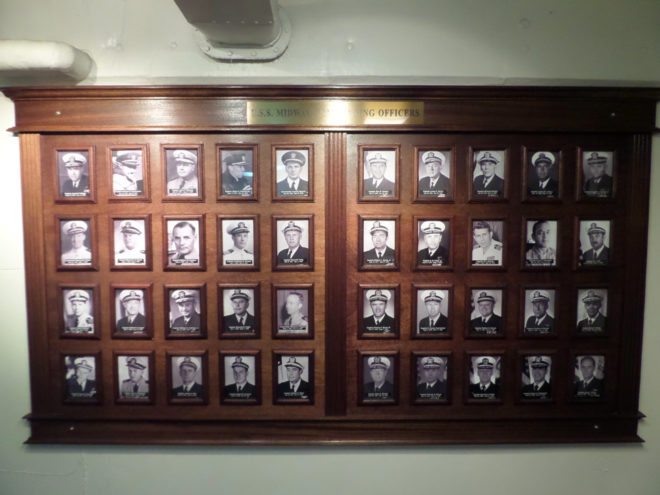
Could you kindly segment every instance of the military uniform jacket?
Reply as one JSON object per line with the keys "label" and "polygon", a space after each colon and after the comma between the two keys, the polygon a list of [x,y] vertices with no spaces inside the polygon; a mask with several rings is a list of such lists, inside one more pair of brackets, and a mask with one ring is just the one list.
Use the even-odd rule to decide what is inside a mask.
{"label": "military uniform jacket", "polygon": [[601,196],[599,197],[607,196],[611,193],[613,185],[613,181],[610,175],[605,174],[598,179],[591,178],[586,181],[584,188],[585,193],[590,196]]}
{"label": "military uniform jacket", "polygon": [[470,384],[469,389],[470,397],[476,399],[494,399],[498,397],[499,393],[499,386],[491,382],[487,386],[482,392],[481,388],[480,383],[474,384]]}
{"label": "military uniform jacket", "polygon": [[291,188],[286,177],[285,179],[277,183],[277,196],[305,196],[308,194],[308,190],[309,186],[308,181],[306,181],[301,178],[298,181],[298,190]]}
{"label": "military uniform jacket", "polygon": [[544,198],[557,198],[559,193],[558,192],[558,181],[550,177],[547,182],[542,186],[539,181],[532,181],[528,186],[527,191],[529,196],[533,198],[543,199]]}
{"label": "military uniform jacket", "polygon": [[554,328],[554,320],[551,316],[546,313],[541,319],[538,324],[536,323],[537,317],[532,315],[528,318],[525,325],[525,331],[529,333],[535,333],[540,334],[553,332]]}
{"label": "military uniform jacket", "polygon": [[96,394],[96,380],[86,380],[83,387],[80,385],[75,377],[72,377],[67,380],[67,391],[69,396],[74,397],[90,397]]}
{"label": "military uniform jacket", "polygon": [[246,249],[238,249],[234,247],[228,250],[223,253],[223,265],[240,265],[249,266],[254,264],[254,254]]}
{"label": "military uniform jacket", "polygon": [[[143,398],[148,397],[149,393],[149,382],[144,379],[144,377],[140,377],[140,379],[135,383],[128,379],[122,381],[121,388],[121,396],[124,398]],[[135,391],[135,386],[137,383],[137,391]]]}
{"label": "military uniform jacket", "polygon": [[387,245],[382,255],[382,259],[379,259],[376,249],[374,248],[365,252],[363,256],[364,264],[369,266],[388,265],[393,265],[395,262],[395,251],[388,246]]}
{"label": "military uniform jacket", "polygon": [[603,380],[594,377],[588,384],[581,380],[575,383],[573,393],[574,397],[579,398],[599,398],[603,396],[604,392],[604,385]]}
{"label": "military uniform jacket", "polygon": [[394,333],[395,329],[395,321],[392,317],[387,314],[385,314],[381,319],[379,323],[376,323],[374,315],[368,317],[363,319],[364,332],[371,333]]}
{"label": "military uniform jacket", "polygon": [[201,329],[201,319],[199,313],[193,312],[189,320],[186,322],[184,317],[182,316],[177,317],[173,322],[171,326],[172,329],[186,328],[195,329]]}
{"label": "military uniform jacket", "polygon": [[[119,174],[113,174],[113,194],[123,196],[136,195],[141,194],[143,190],[143,180],[139,180],[131,181],[127,176]],[[131,194],[124,194],[126,193],[133,193]]]}
{"label": "military uniform jacket", "polygon": [[235,179],[230,173],[225,172],[221,175],[222,191],[223,195],[248,196],[252,194],[252,185],[244,176],[239,179]]}
{"label": "military uniform jacket", "polygon": [[583,264],[609,264],[609,248],[606,246],[604,246],[600,253],[596,255],[594,250],[590,249],[585,252],[583,256]]}
{"label": "military uniform jacket", "polygon": [[502,265],[503,261],[503,246],[501,242],[493,239],[485,252],[481,247],[478,246],[472,250],[472,262],[476,265],[491,265],[495,266]]}
{"label": "military uniform jacket", "polygon": [[308,399],[310,396],[310,390],[309,383],[301,379],[298,388],[295,392],[291,390],[290,382],[286,381],[277,385],[277,397],[281,399]]}
{"label": "military uniform jacket", "polygon": [[253,315],[246,313],[245,318],[245,322],[241,325],[236,314],[229,315],[223,317],[224,331],[227,332],[254,332],[255,328],[255,319]]}
{"label": "military uniform jacket", "polygon": [[83,247],[76,249],[72,249],[66,252],[61,255],[61,259],[63,264],[83,265],[87,265],[91,264],[92,260],[92,253],[87,247],[83,246]]}
{"label": "military uniform jacket", "polygon": [[309,249],[302,246],[298,246],[297,250],[293,253],[291,258],[289,258],[288,253],[289,249],[287,248],[280,251],[277,256],[277,261],[278,265],[296,265],[309,264]]}
{"label": "military uniform jacket", "polygon": [[522,391],[523,398],[528,399],[540,399],[549,398],[551,394],[551,388],[550,384],[545,380],[538,390],[535,388],[535,384],[529,384],[523,386]]}
{"label": "military uniform jacket", "polygon": [[184,389],[183,385],[173,388],[172,393],[172,398],[201,398],[203,394],[203,388],[201,384],[194,382],[188,391],[184,393]]}
{"label": "military uniform jacket", "polygon": [[393,384],[386,380],[383,385],[377,390],[374,382],[369,382],[365,385],[363,398],[373,400],[385,400],[394,398],[394,389]]}
{"label": "military uniform jacket", "polygon": [[192,196],[197,196],[198,192],[198,180],[196,176],[189,179],[183,179],[178,177],[167,182],[167,195]]}
{"label": "military uniform jacket", "polygon": [[137,249],[122,249],[115,255],[115,260],[116,264],[128,265],[129,264],[137,264],[141,265],[146,263],[146,251]]}
{"label": "military uniform jacket", "polygon": [[308,319],[303,315],[299,313],[286,317],[278,329],[281,331],[289,331],[293,332],[298,331],[307,331],[308,323]]}
{"label": "military uniform jacket", "polygon": [[128,322],[128,317],[124,317],[120,319],[117,323],[117,330],[122,331],[133,331],[137,330],[140,331],[146,329],[147,323],[145,315],[138,313],[132,322]]}
{"label": "military uniform jacket", "polygon": [[420,320],[418,325],[419,333],[423,334],[426,333],[443,333],[447,331],[448,323],[448,319],[444,314],[440,314],[434,322],[433,326],[430,325],[430,317],[426,317]]}
{"label": "military uniform jacket", "polygon": [[593,323],[589,323],[589,319],[587,318],[579,321],[577,327],[577,332],[588,333],[601,333],[606,331],[607,327],[607,318],[603,314],[599,312],[595,319],[594,317]]}
{"label": "military uniform jacket", "polygon": [[394,197],[395,184],[384,177],[376,187],[374,178],[368,178],[364,180],[363,189],[365,196],[374,197]]}
{"label": "military uniform jacket", "polygon": [[62,194],[66,196],[66,195],[71,194],[79,195],[83,193],[89,194],[90,188],[89,181],[89,177],[86,175],[81,175],[77,187],[74,187],[73,182],[68,178],[62,185]]}
{"label": "military uniform jacket", "polygon": [[483,322],[482,317],[473,318],[470,322],[470,329],[473,333],[493,335],[494,334],[499,334],[501,331],[502,322],[502,318],[496,314],[492,314],[486,323]]}
{"label": "military uniform jacket", "polygon": [[82,333],[89,333],[93,332],[94,320],[92,316],[87,313],[83,314],[78,317],[74,315],[67,315],[66,320],[66,329],[69,331],[78,331]]}
{"label": "military uniform jacket", "polygon": [[450,180],[442,174],[440,174],[434,185],[431,187],[431,177],[423,177],[418,184],[418,195],[421,197],[425,196],[436,197],[444,197],[450,194],[451,186]]}
{"label": "military uniform jacket", "polygon": [[446,382],[438,380],[436,380],[434,384],[430,387],[428,387],[426,382],[421,383],[417,385],[417,397],[421,399],[441,399],[446,397]]}
{"label": "military uniform jacket", "polygon": [[418,251],[417,256],[417,265],[427,266],[440,265],[447,265],[449,261],[449,254],[447,249],[443,246],[439,246],[431,256],[429,248]]}
{"label": "military uniform jacket", "polygon": [[246,382],[240,392],[238,390],[238,385],[235,383],[223,387],[223,397],[226,399],[256,399],[256,389],[255,385]]}
{"label": "military uniform jacket", "polygon": [[482,196],[493,197],[502,196],[504,191],[504,180],[497,175],[493,175],[492,179],[484,186],[484,175],[480,174],[473,180],[473,194],[477,196]]}

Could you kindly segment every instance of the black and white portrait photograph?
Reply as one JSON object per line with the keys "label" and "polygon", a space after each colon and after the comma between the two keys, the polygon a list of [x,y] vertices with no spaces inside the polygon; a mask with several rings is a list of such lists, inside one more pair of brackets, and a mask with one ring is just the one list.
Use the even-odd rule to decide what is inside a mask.
{"label": "black and white portrait photograph", "polygon": [[275,238],[273,244],[276,249],[273,268],[278,270],[287,269],[310,269],[313,265],[313,217],[285,218],[277,216],[273,216],[273,235]]}
{"label": "black and white portrait photograph", "polygon": [[526,199],[539,201],[548,200],[555,200],[559,198],[560,160],[560,153],[555,151],[526,151],[525,185]]}
{"label": "black and white portrait photograph", "polygon": [[150,235],[149,228],[150,222],[143,218],[119,219],[113,217],[113,241],[114,263],[114,268],[129,267],[133,269],[136,267],[148,267],[148,262],[149,244],[148,240]]}
{"label": "black and white portrait photograph", "polygon": [[256,199],[255,174],[256,170],[255,163],[255,148],[220,148],[219,152],[220,156],[220,199]]}
{"label": "black and white portrait photograph", "polygon": [[88,200],[92,198],[91,181],[90,182],[91,172],[90,154],[89,150],[82,150],[68,151],[60,150],[56,152],[57,160],[59,195],[60,199],[79,199]]}
{"label": "black and white portrait photograph", "polygon": [[583,400],[598,401],[603,399],[605,394],[605,355],[576,355],[574,363],[574,372],[572,398],[576,400]]}
{"label": "black and white portrait photograph", "polygon": [[418,150],[417,155],[417,199],[427,200],[438,199],[451,199],[453,192],[451,173],[452,173],[451,160],[452,155],[450,150]]}
{"label": "black and white portrait photograph", "polygon": [[503,266],[504,252],[504,221],[500,220],[473,220],[471,228],[473,238],[471,254],[471,263],[473,267],[499,267]]}
{"label": "black and white portrait photograph", "polygon": [[415,390],[414,403],[431,403],[446,402],[448,398],[448,361],[449,357],[445,355],[414,355],[414,362]]}
{"label": "black and white portrait photograph", "polygon": [[112,196],[116,198],[133,198],[140,197],[145,195],[145,178],[148,174],[144,162],[145,151],[141,148],[137,149],[111,149],[112,175]]}
{"label": "black and white portrait photograph", "polygon": [[450,242],[451,238],[450,229],[450,221],[447,219],[416,219],[417,250],[416,263],[416,267],[425,269],[430,268],[445,267],[450,265]]}
{"label": "black and white portrait photograph", "polygon": [[505,180],[506,174],[505,151],[500,150],[473,151],[472,195],[470,199],[475,200],[500,199],[505,197]]}
{"label": "black and white portrait photograph", "polygon": [[177,402],[204,402],[206,399],[205,386],[205,356],[200,354],[188,355],[168,355],[169,362],[168,365],[169,372],[170,396],[171,400]]}
{"label": "black and white portrait photograph", "polygon": [[502,371],[501,364],[502,358],[498,355],[469,355],[469,376],[468,399],[479,401],[492,401],[501,400],[501,389]]}
{"label": "black and white portrait photograph", "polygon": [[167,288],[169,303],[168,319],[169,323],[168,337],[202,337],[205,332],[202,319],[202,307],[203,301],[202,294],[202,290],[198,288]]}
{"label": "black and white portrait photograph", "polygon": [[170,269],[174,268],[187,269],[200,269],[204,265],[202,257],[203,251],[203,232],[200,227],[203,227],[203,220],[198,217],[194,218],[184,218],[176,219],[168,218],[164,219],[166,226],[166,243],[167,249],[166,268]]}
{"label": "black and white portrait photograph", "polygon": [[394,200],[398,199],[398,189],[397,185],[398,169],[398,150],[394,149],[361,149],[361,165],[360,169],[361,189],[360,200]]}
{"label": "black and white portrait photograph", "polygon": [[313,363],[311,354],[287,354],[275,353],[273,357],[273,364],[274,366],[273,375],[275,383],[275,403],[313,403]]}
{"label": "black and white portrait photograph", "polygon": [[580,288],[577,292],[577,302],[576,300],[577,313],[576,330],[578,334],[585,335],[603,335],[607,333],[608,329],[608,290],[605,288]]}
{"label": "black and white portrait photograph", "polygon": [[101,398],[100,389],[101,382],[100,363],[99,355],[93,354],[88,355],[72,354],[63,355],[64,365],[64,402],[100,402]]}
{"label": "black and white portrait photograph", "polygon": [[468,308],[470,308],[468,335],[474,337],[493,337],[502,336],[504,331],[503,312],[504,304],[503,297],[504,291],[501,289],[486,289],[478,288],[469,290],[469,295],[470,299]]}
{"label": "black and white portrait photograph", "polygon": [[220,248],[222,253],[220,269],[253,269],[258,268],[258,233],[256,217],[251,217],[229,218],[219,217]]}
{"label": "black and white portrait photograph", "polygon": [[416,317],[413,335],[417,337],[428,337],[449,336],[449,317],[448,319],[450,304],[449,289],[443,288],[416,288],[413,293],[415,298],[414,305]]}
{"label": "black and white portrait photograph", "polygon": [[62,302],[63,306],[62,310],[64,319],[63,336],[95,336],[95,322],[94,313],[95,307],[94,288],[62,288]]}
{"label": "black and white portrait photograph", "polygon": [[547,219],[529,219],[525,221],[526,232],[525,243],[525,260],[524,265],[527,267],[539,268],[554,267],[558,265],[558,221]]}
{"label": "black and white portrait photograph", "polygon": [[362,316],[359,323],[360,337],[384,337],[395,338],[398,336],[397,291],[393,288],[360,288]]}
{"label": "black and white portrait photograph", "polygon": [[119,401],[152,402],[153,398],[153,391],[150,385],[152,381],[152,354],[115,354],[115,362],[118,388],[117,395]]}
{"label": "black and white portrait photograph", "polygon": [[556,306],[556,289],[534,289],[524,289],[524,313],[523,317],[524,321],[523,332],[525,336],[544,335],[551,335],[555,333],[556,329],[556,314],[555,310]]}
{"label": "black and white portrait photograph", "polygon": [[397,402],[397,395],[396,356],[390,352],[386,354],[362,354],[360,363],[361,391],[360,397],[362,404],[370,404],[382,402],[392,404]]}
{"label": "black and white portrait photograph", "polygon": [[166,185],[165,198],[193,199],[202,197],[201,180],[201,173],[202,167],[198,166],[200,148],[197,147],[193,148],[164,148],[166,168],[165,166],[166,180]]}
{"label": "black and white portrait photograph", "polygon": [[311,285],[306,286],[294,287],[281,287],[273,286],[273,307],[276,313],[273,318],[274,322],[274,337],[296,337],[311,338],[313,335],[313,289]]}
{"label": "black and white portrait photograph", "polygon": [[245,287],[235,286],[219,286],[219,295],[221,298],[220,308],[222,309],[220,325],[220,336],[229,338],[242,337],[258,337],[259,331],[258,286]]}
{"label": "black and white portrait photograph", "polygon": [[85,268],[92,267],[93,263],[91,222],[90,219],[60,219],[59,224],[61,233],[60,238],[61,266],[69,268]]}
{"label": "black and white portrait photograph", "polygon": [[579,222],[579,241],[577,257],[578,266],[588,267],[601,266],[605,266],[612,263],[610,250],[611,236],[611,222],[608,220],[584,220]]}
{"label": "black and white portrait photograph", "polygon": [[151,336],[151,328],[149,328],[148,311],[148,290],[144,288],[130,287],[132,288],[114,288],[114,301],[115,331],[113,336],[119,338],[145,338]]}
{"label": "black and white portrait photograph", "polygon": [[522,361],[521,386],[521,393],[520,398],[524,401],[546,401],[552,399],[552,356],[546,355],[527,355],[521,357]]}
{"label": "black and white portrait photograph", "polygon": [[232,354],[234,353],[221,354],[222,392],[221,397],[222,403],[229,402],[227,403],[237,402],[256,403],[260,400],[259,383],[258,355],[254,353]]}
{"label": "black and white portrait photograph", "polygon": [[367,219],[361,217],[359,220],[361,229],[360,234],[361,261],[360,265],[362,269],[394,269],[398,266],[397,249],[397,220],[393,218]]}
{"label": "black and white portrait photograph", "polygon": [[582,192],[582,196],[587,198],[608,199],[613,197],[614,191],[614,153],[611,151],[583,151],[581,154]]}
{"label": "black and white portrait photograph", "polygon": [[307,199],[311,198],[311,182],[312,172],[310,158],[310,153],[308,148],[293,149],[275,148],[274,152],[275,164],[275,168],[274,173],[276,184],[274,199]]}

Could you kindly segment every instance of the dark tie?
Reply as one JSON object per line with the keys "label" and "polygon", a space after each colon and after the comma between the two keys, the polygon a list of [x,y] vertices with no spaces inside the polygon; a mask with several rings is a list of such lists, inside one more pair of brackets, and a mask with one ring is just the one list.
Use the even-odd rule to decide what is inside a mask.
{"label": "dark tie", "polygon": [[81,326],[80,323],[81,325],[80,317],[76,317],[75,323],[75,327],[79,327]]}
{"label": "dark tie", "polygon": [[379,252],[378,255],[378,259],[381,260],[383,259],[383,257],[382,253]]}
{"label": "dark tie", "polygon": [[484,176],[483,185],[485,187],[488,181],[489,180],[485,177]]}
{"label": "dark tie", "polygon": [[294,192],[295,191],[299,190],[298,189],[297,182],[294,182],[293,185]]}
{"label": "dark tie", "polygon": [[138,392],[138,388],[139,388],[138,384],[134,384],[133,387],[133,392],[136,393]]}
{"label": "dark tie", "polygon": [[287,255],[287,259],[288,258],[290,259],[292,255],[292,251],[290,250],[289,250]]}
{"label": "dark tie", "polygon": [[541,182],[539,184],[539,189],[543,189],[544,188],[544,184],[545,183]]}

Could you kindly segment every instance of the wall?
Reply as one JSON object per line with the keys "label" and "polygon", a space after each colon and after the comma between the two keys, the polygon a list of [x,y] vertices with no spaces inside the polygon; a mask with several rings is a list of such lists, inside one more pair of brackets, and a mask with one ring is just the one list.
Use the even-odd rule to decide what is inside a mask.
{"label": "wall", "polygon": [[[98,65],[85,84],[224,83],[342,83],[503,84],[660,85],[660,1],[526,0],[403,1],[282,0],[295,26],[291,46],[281,59],[267,64],[226,64],[210,61],[196,49],[189,29],[171,0],[3,0],[0,4],[0,38],[62,40],[89,52]],[[561,493],[650,495],[660,493],[660,397],[655,379],[660,373],[660,316],[653,309],[660,297],[660,257],[648,257],[645,334],[640,410],[647,414],[638,431],[647,443],[639,445],[440,447],[436,448],[239,448],[29,447],[21,444],[30,433],[21,416],[30,410],[29,396],[20,190],[10,185],[0,194],[0,231],[9,236],[0,245],[0,310],[5,322],[0,328],[0,494],[21,494],[212,493],[390,493],[436,491],[461,494]],[[655,171],[652,175],[649,253],[660,252],[660,136],[653,141]],[[4,185],[19,183],[18,141],[10,133],[0,132]],[[13,106],[9,100],[0,96],[0,129],[13,125]]]}

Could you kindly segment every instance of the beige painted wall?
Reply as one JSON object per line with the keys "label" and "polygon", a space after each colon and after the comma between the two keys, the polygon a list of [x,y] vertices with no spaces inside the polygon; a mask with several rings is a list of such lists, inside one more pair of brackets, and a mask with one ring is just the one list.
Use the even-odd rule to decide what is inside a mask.
{"label": "beige painted wall", "polygon": [[[660,2],[655,0],[604,1],[525,0],[399,1],[282,0],[295,27],[291,46],[281,59],[267,64],[222,64],[207,59],[194,45],[190,31],[171,0],[1,0],[0,5],[0,38],[57,40],[67,42],[89,52],[96,62],[95,73],[85,84],[220,83],[336,83],[521,84],[526,83],[660,85]],[[656,377],[660,375],[660,315],[653,311],[660,301],[660,256],[648,259],[645,335],[640,409],[649,416],[640,425],[640,434],[648,442],[639,445],[442,447],[438,448],[319,448],[315,449],[231,448],[29,447],[21,445],[30,432],[21,417],[30,410],[28,378],[20,190],[12,185],[20,182],[17,138],[0,131],[0,151],[4,188],[0,197],[0,228],[5,240],[0,245],[0,399],[0,494],[149,494],[153,493],[294,494],[382,494],[416,492],[464,494],[547,494],[650,495],[660,493],[660,398]],[[652,175],[649,253],[660,253],[660,136],[653,141],[655,171]],[[13,125],[13,106],[9,100],[0,96],[0,130]]]}

